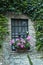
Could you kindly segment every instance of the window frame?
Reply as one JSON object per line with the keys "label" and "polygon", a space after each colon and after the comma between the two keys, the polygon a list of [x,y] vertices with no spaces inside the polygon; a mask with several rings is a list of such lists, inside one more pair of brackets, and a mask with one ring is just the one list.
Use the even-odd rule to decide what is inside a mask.
{"label": "window frame", "polygon": [[[12,27],[15,27],[16,28],[16,27],[21,27],[22,28],[22,27],[27,27],[27,31],[28,31],[28,19],[15,19],[15,18],[11,18],[11,40],[12,38],[17,38],[17,37],[13,37],[12,32],[14,32],[14,34],[16,33],[14,31],[12,31]],[[22,25],[21,26],[12,26],[12,22],[14,23],[17,20],[18,22],[21,21],[20,25],[24,21],[27,23],[27,26],[22,26]],[[19,29],[18,29],[18,33],[19,33]],[[14,20],[14,22],[12,20]],[[25,32],[24,33],[25,34]],[[15,36],[16,36],[16,35]]]}

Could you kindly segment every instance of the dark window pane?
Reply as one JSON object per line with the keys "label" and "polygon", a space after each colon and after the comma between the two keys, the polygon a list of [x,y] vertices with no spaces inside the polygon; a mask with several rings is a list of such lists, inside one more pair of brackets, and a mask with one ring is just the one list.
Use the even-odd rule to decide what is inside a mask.
{"label": "dark window pane", "polygon": [[23,27],[19,27],[19,33],[21,33],[21,28]]}
{"label": "dark window pane", "polygon": [[26,31],[28,31],[28,20],[26,19],[11,19],[11,37],[16,39],[20,33],[21,35],[21,37],[25,38],[26,36]]}
{"label": "dark window pane", "polygon": [[27,26],[27,21],[22,21],[22,26]]}
{"label": "dark window pane", "polygon": [[21,28],[21,22],[20,19],[18,23]]}
{"label": "dark window pane", "polygon": [[11,27],[11,31],[14,32],[14,27]]}
{"label": "dark window pane", "polygon": [[15,33],[18,33],[18,27],[15,27]]}
{"label": "dark window pane", "polygon": [[18,21],[17,20],[13,21],[15,22],[15,26],[18,26]]}

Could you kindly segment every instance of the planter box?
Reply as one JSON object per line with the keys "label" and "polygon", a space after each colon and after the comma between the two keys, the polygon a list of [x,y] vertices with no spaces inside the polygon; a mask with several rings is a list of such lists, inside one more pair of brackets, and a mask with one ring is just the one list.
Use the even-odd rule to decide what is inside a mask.
{"label": "planter box", "polygon": [[31,49],[29,48],[31,47],[25,48],[18,48],[13,46],[15,45],[11,45],[11,47],[12,51],[16,51],[22,53],[20,52],[25,52]]}
{"label": "planter box", "polygon": [[21,53],[23,52],[27,52],[27,51],[31,49],[29,48],[30,49],[25,48],[21,49],[22,48],[17,48],[16,51]]}

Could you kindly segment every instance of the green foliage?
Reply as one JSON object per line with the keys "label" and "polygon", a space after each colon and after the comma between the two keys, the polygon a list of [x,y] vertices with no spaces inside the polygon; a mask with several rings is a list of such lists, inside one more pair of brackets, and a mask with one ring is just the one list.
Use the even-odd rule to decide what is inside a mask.
{"label": "green foliage", "polygon": [[43,21],[41,20],[40,22],[40,20],[36,22],[36,40],[37,38],[36,44],[36,48],[38,51],[42,50],[43,52]]}
{"label": "green foliage", "polygon": [[43,19],[43,0],[0,0],[0,13],[1,13],[5,12],[3,13],[10,11],[10,12],[14,12],[15,14],[24,13],[22,14],[27,14],[32,20]]}
{"label": "green foliage", "polygon": [[25,45],[26,48],[30,47],[30,45],[28,41]]}
{"label": "green foliage", "polygon": [[[42,38],[43,35],[43,0],[0,0],[0,13],[4,14],[3,13],[7,13],[7,12],[14,12],[14,14],[27,14],[27,16],[29,16],[31,19],[36,21],[36,24],[35,23],[36,27],[35,28],[36,28],[36,39],[37,39],[37,43],[40,40],[40,38]],[[4,21],[4,20],[7,20],[5,18],[1,17],[0,20],[2,22],[1,24],[4,24],[3,26],[0,26],[0,30],[3,31],[4,33],[1,33],[1,36],[2,38],[1,39],[3,39],[6,34],[4,31],[6,30],[7,33],[7,31],[6,28],[3,28],[3,26],[6,27],[7,24],[3,23],[7,21]],[[5,34],[5,35],[2,36],[2,34]],[[43,43],[41,42],[40,44]],[[1,28],[3,28],[3,30]],[[40,48],[40,45],[39,45]],[[1,18],[2,18],[2,19]],[[3,21],[2,20],[3,20]],[[37,20],[37,21],[36,21]],[[3,22],[4,21],[4,22]],[[42,23],[41,22],[42,22]],[[42,45],[41,46],[42,46]]]}
{"label": "green foliage", "polygon": [[29,53],[27,56],[29,60],[30,64],[30,65],[34,65],[33,64],[29,55]]}
{"label": "green foliage", "polygon": [[38,51],[42,50],[43,52],[43,39],[41,38],[40,37],[37,41],[36,48]]}
{"label": "green foliage", "polygon": [[6,17],[1,14],[0,15],[0,46],[2,43],[6,38],[6,36],[8,32],[8,26],[7,28],[8,24],[8,21]]}

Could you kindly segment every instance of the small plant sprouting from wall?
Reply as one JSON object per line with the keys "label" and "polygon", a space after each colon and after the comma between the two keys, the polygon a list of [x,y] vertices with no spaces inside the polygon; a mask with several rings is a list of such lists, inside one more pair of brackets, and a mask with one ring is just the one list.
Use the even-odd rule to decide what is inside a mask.
{"label": "small plant sprouting from wall", "polygon": [[29,55],[29,53],[27,56],[29,60],[30,65],[34,65],[33,64]]}
{"label": "small plant sprouting from wall", "polygon": [[8,35],[8,21],[6,17],[1,14],[0,15],[0,49],[2,45],[2,43],[6,38],[7,33]]}

